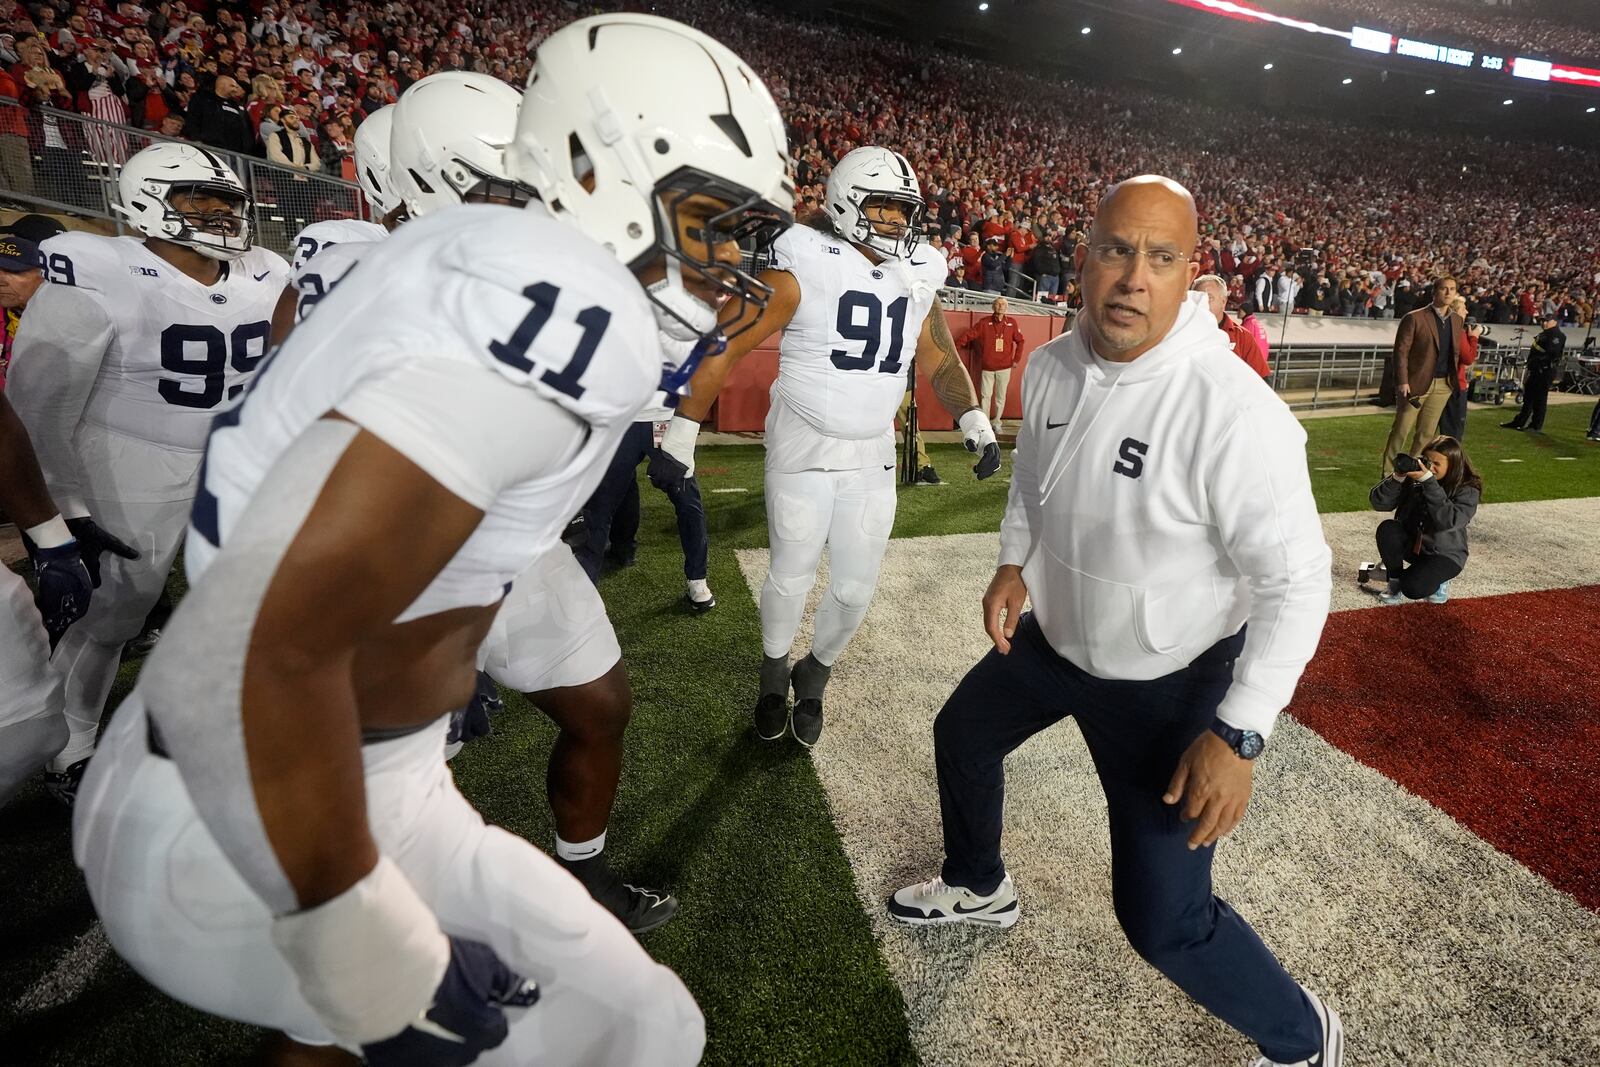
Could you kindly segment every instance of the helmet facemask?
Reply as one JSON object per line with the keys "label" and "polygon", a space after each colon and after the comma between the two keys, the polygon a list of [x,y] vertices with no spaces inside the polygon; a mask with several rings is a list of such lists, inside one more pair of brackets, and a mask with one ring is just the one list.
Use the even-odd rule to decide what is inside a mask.
{"label": "helmet facemask", "polygon": [[[664,256],[666,277],[646,286],[670,358],[664,363],[662,388],[679,393],[687,384],[700,360],[752,325],[757,316],[747,315],[752,308],[758,312],[766,307],[773,291],[743,266],[743,256],[760,257],[792,222],[789,214],[745,188],[693,168],[682,168],[658,184],[655,191],[656,243],[629,266],[637,273]],[[700,196],[729,206],[711,216],[680,222],[680,212],[704,215],[704,209],[688,202]],[[739,263],[718,258],[717,250],[736,244],[742,254]],[[705,254],[683,247],[679,233],[688,236]],[[724,335],[718,323],[745,323],[731,334]],[[688,345],[689,353],[679,361],[670,357]]]}
{"label": "helmet facemask", "polygon": [[[203,255],[217,260],[234,260],[249,250],[253,241],[250,197],[235,186],[220,182],[172,182],[159,189],[160,182],[147,182],[146,192],[163,205],[162,239],[192,248]],[[176,197],[213,197],[232,204],[231,210],[181,211],[172,203]]]}
{"label": "helmet facemask", "polygon": [[[852,242],[867,247],[890,259],[900,259],[910,256],[923,237],[921,229],[926,210],[925,202],[919,197],[873,191],[855,187],[850,198],[855,205],[857,218],[853,233],[843,235]],[[905,210],[905,223],[897,223],[885,221],[875,222],[868,216],[868,209],[884,207],[896,204]]]}

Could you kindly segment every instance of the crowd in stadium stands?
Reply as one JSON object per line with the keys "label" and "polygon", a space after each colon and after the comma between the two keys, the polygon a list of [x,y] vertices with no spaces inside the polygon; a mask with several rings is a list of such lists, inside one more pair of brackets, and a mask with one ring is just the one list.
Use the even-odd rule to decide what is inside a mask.
{"label": "crowd in stadium stands", "polygon": [[[791,23],[777,33],[773,16],[726,0],[661,0],[655,9],[702,26],[754,63],[787,115],[802,210],[816,208],[830,163],[861,143],[881,143],[905,152],[922,178],[929,201],[929,230],[951,262],[951,284],[1075,303],[1072,255],[1103,188],[1121,177],[1154,169],[1185,182],[1201,202],[1205,231],[1201,269],[1228,277],[1235,307],[1373,316],[1403,310],[1438,272],[1453,272],[1484,321],[1532,322],[1551,305],[1565,321],[1588,322],[1600,285],[1600,192],[1594,155],[1540,144],[1511,147],[1451,135],[1371,129],[1304,117],[1272,120],[1147,93],[1060,83],[957,55],[828,25]],[[361,119],[425,74],[442,69],[475,69],[523,82],[529,46],[577,12],[558,0],[493,0],[478,17],[442,1],[279,5],[256,0],[222,3],[16,5],[0,0],[0,93],[338,174]],[[0,107],[0,179],[17,189],[15,152],[17,109]],[[37,121],[27,128],[35,156],[67,148]]]}
{"label": "crowd in stadium stands", "polygon": [[1600,62],[1600,31],[1594,27],[1594,16],[1590,13],[1588,26],[1577,25],[1570,16],[1574,10],[1581,12],[1584,5],[1518,3],[1489,5],[1480,0],[1252,0],[1261,9],[1313,20],[1340,30],[1356,24],[1434,43],[1467,45],[1499,55]]}

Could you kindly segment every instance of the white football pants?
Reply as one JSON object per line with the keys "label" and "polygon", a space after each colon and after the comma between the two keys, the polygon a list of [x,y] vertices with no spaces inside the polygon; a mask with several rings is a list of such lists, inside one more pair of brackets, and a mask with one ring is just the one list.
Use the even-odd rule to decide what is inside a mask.
{"label": "white football pants", "polygon": [[821,664],[831,667],[865,618],[876,584],[880,564],[892,529],[896,506],[895,470],[876,467],[845,471],[767,472],[765,476],[766,509],[769,528],[770,568],[759,599],[764,653],[769,659],[789,655],[825,545],[829,552],[830,582],[816,613],[811,653]]}
{"label": "white football pants", "polygon": [[[704,1018],[676,974],[651,960],[633,936],[553,860],[522,839],[486,823],[457,790],[442,756],[447,718],[419,732],[363,748],[369,820],[378,847],[402,869],[448,933],[485,942],[515,971],[538,982],[542,999],[531,1008],[510,1011],[510,1037],[475,1063],[492,1067],[539,1064],[688,1065],[698,1062],[705,1042]],[[331,1036],[301,995],[295,977],[271,939],[272,915],[234,870],[196,813],[174,763],[148,752],[143,695],[136,690],[115,714],[80,789],[74,812],[74,852],[108,936],[120,955],[156,987],[199,1010],[287,1033],[310,1044],[331,1044]]]}
{"label": "white football pants", "polygon": [[21,785],[41,769],[67,740],[67,729],[62,714],[61,678],[51,665],[48,635],[25,580],[0,564],[0,804],[5,804]]}
{"label": "white football pants", "polygon": [[71,734],[66,747],[51,761],[52,770],[61,771],[92,753],[97,729],[118,670],[123,644],[139,635],[145,619],[159,598],[185,535],[196,489],[202,453],[175,450],[84,423],[78,429],[75,441],[84,476],[84,497],[95,523],[141,552],[141,558],[129,561],[105,552],[100,557],[101,586],[94,591],[87,615],[70,628],[59,643],[52,661],[63,677],[66,719]]}
{"label": "white football pants", "polygon": [[559,542],[519,575],[501,604],[491,628],[479,651],[479,667],[498,683],[524,694],[584,684],[604,676],[621,658],[620,647],[600,596],[567,544]]}

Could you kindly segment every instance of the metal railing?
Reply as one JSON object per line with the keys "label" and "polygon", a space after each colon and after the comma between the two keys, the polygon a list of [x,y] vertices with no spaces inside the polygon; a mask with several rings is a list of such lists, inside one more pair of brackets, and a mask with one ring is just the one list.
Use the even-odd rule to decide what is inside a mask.
{"label": "metal railing", "polygon": [[[46,211],[100,217],[124,226],[111,207],[118,201],[116,186],[121,167],[133,154],[152,143],[177,139],[49,107],[35,109],[0,100],[0,198]],[[255,243],[286,254],[297,232],[312,222],[338,218],[368,218],[369,212],[358,185],[334,176],[292,168],[206,146],[234,170],[252,196]]]}

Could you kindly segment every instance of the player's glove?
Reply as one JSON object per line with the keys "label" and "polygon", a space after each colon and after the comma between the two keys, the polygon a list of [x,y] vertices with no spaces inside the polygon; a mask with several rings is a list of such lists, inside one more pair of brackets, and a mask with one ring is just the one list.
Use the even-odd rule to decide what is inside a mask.
{"label": "player's glove", "polygon": [[1001,466],[1001,454],[999,445],[990,421],[981,410],[974,408],[964,413],[958,421],[963,437],[964,446],[968,451],[979,455],[979,460],[973,469],[977,479],[982,480],[994,474]]}
{"label": "player's glove", "polygon": [[451,936],[449,964],[429,1008],[398,1035],[361,1047],[366,1062],[374,1067],[463,1067],[474,1062],[482,1052],[499,1046],[508,1035],[508,1024],[503,1008],[532,1006],[539,998],[538,986],[512,972],[488,945]]}
{"label": "player's glove", "polygon": [[78,543],[81,556],[94,588],[101,585],[99,556],[101,552],[109,552],[124,559],[137,560],[140,555],[138,551],[100,527],[88,516],[66,520],[66,525]]}
{"label": "player's glove", "polygon": [[34,548],[32,558],[37,580],[36,604],[48,634],[52,652],[64,632],[86,613],[91,599],[93,584],[76,542],[70,541],[51,548]]}
{"label": "player's glove", "polygon": [[695,473],[695,449],[700,423],[680,415],[673,415],[659,447],[652,452],[647,472],[651,483],[663,491],[677,490]]}

